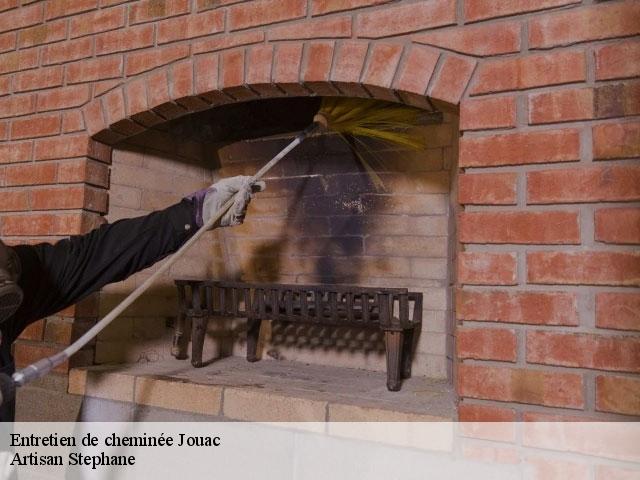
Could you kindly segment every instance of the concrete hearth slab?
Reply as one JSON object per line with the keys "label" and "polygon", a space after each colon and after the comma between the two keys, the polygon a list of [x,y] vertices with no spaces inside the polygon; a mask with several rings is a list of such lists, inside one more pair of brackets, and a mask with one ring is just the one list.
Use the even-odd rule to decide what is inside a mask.
{"label": "concrete hearth slab", "polygon": [[[145,413],[144,418],[157,418],[161,410],[163,419],[198,420],[205,418],[221,420],[268,421],[432,421],[453,420],[455,416],[454,395],[452,387],[446,382],[419,377],[414,377],[405,381],[400,392],[390,392],[386,390],[384,373],[342,368],[321,366],[287,361],[262,361],[252,364],[240,357],[227,357],[199,369],[192,368],[188,361],[168,360],[159,362],[86,367],[72,370],[69,379],[69,393],[85,396],[85,400],[95,408],[101,402],[118,402],[131,405],[131,418],[141,419],[136,410]],[[89,415],[84,415],[82,420],[92,420]]]}

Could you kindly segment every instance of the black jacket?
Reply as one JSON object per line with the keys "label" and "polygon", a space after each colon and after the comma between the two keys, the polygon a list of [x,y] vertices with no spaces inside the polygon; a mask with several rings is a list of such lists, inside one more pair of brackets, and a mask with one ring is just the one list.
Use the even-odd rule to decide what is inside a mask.
{"label": "black jacket", "polygon": [[[54,244],[22,245],[14,247],[22,263],[22,273],[19,283],[24,293],[23,303],[14,316],[1,325],[2,341],[0,347],[1,371],[10,375],[15,369],[10,346],[28,325],[47,316],[52,315],[77,302],[108,284],[126,279],[130,275],[150,266],[175,251],[197,231],[193,201],[185,199],[169,208],[138,218],[126,219],[103,225],[87,234],[64,239]],[[14,415],[14,406],[3,405],[0,409],[0,420],[11,421]]]}

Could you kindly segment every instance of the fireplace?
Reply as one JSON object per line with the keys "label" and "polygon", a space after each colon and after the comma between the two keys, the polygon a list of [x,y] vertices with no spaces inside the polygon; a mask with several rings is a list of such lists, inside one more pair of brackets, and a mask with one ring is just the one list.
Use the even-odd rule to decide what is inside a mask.
{"label": "fireplace", "polygon": [[[452,208],[449,192],[456,165],[457,116],[428,106],[418,128],[424,136],[427,148],[417,152],[378,142],[367,142],[355,155],[347,141],[333,134],[308,139],[266,176],[267,190],[255,196],[243,226],[213,231],[182,261],[178,262],[163,282],[98,337],[95,360],[99,363],[154,361],[169,359],[173,323],[177,313],[178,300],[171,284],[175,278],[190,277],[223,281],[267,282],[289,284],[357,285],[362,287],[403,288],[423,294],[422,327],[416,335],[413,374],[449,380],[452,372],[451,251]],[[252,175],[288,142],[295,131],[308,125],[320,102],[312,96],[236,103],[180,118],[114,144],[109,221],[146,213],[170,204],[217,179],[240,174]],[[261,338],[264,360],[288,360],[316,364],[386,371],[384,331],[351,327],[286,324],[272,320],[263,326]],[[246,321],[217,319],[209,323],[203,357],[205,362],[229,355],[245,355]],[[100,295],[100,314],[108,312],[128,291],[151,273],[143,271],[122,283],[106,287]],[[364,163],[376,173],[368,173]]]}

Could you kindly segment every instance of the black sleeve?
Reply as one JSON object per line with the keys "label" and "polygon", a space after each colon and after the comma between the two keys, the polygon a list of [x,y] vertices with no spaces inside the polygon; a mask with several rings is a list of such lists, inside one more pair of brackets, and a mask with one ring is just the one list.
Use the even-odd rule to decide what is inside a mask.
{"label": "black sleeve", "polygon": [[27,325],[46,316],[51,315],[75,303],[109,283],[120,281],[160,260],[178,249],[197,229],[192,201],[186,199],[168,208],[142,217],[122,220],[102,226],[85,235],[75,236],[52,244],[25,245],[15,247],[22,264],[22,274],[19,282],[25,294],[23,304],[6,326],[3,333],[13,341]]}

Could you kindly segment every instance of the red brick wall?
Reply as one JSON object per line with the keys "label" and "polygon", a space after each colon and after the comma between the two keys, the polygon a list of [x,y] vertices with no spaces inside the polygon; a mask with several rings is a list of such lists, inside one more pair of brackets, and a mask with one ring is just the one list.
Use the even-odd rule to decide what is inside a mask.
{"label": "red brick wall", "polygon": [[[640,73],[640,2],[633,0],[594,2],[590,0],[435,0],[390,2],[385,0],[127,1],[100,0],[23,2],[8,0],[0,3],[0,232],[9,241],[48,239],[85,231],[98,223],[106,208],[108,149],[88,137],[110,144],[153,125],[215,104],[265,96],[324,94],[369,95],[423,104],[425,95],[461,109],[459,198],[460,202],[457,312],[459,371],[455,382],[462,400],[461,417],[470,411],[497,412],[517,418],[541,418],[544,414],[600,417],[606,412],[640,416],[638,280],[640,276],[638,213],[640,137],[638,77]],[[47,336],[47,323],[16,348],[20,364],[65,338]]]}

